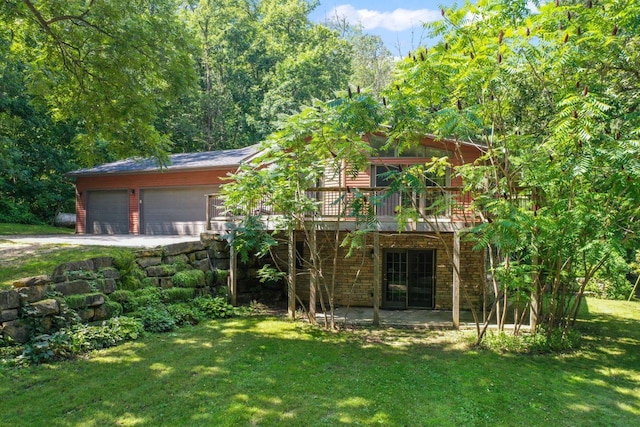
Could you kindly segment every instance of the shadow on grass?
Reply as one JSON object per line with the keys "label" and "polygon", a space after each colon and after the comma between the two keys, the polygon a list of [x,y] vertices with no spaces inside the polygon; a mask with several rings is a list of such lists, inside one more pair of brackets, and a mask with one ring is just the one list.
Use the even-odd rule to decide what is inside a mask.
{"label": "shadow on grass", "polygon": [[[633,425],[640,414],[638,356],[630,352],[639,332],[628,336],[634,325],[598,314],[589,321],[594,328],[621,326],[619,340],[591,345],[586,354],[538,356],[505,356],[485,351],[463,349],[450,332],[400,331],[395,340],[383,332],[332,333],[280,319],[251,317],[212,322],[92,354],[88,359],[14,372],[1,386],[0,412],[6,425],[305,425],[381,424],[392,425],[538,425]],[[621,352],[612,358],[609,351]],[[432,338],[442,341],[433,346]]]}

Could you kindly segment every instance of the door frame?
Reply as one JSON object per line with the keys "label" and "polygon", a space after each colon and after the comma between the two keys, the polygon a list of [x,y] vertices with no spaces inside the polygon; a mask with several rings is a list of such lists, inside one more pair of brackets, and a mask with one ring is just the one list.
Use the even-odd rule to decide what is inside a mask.
{"label": "door frame", "polygon": [[[437,259],[437,249],[430,249],[402,248],[404,249],[384,249],[382,259],[383,265],[381,270],[382,278],[381,282],[382,286],[382,307],[388,309],[405,309],[409,308],[434,309],[436,301],[436,281]],[[409,297],[412,285],[409,277],[409,273],[412,266],[410,263],[410,252],[421,252],[431,253],[432,258],[431,277],[431,306],[420,306],[410,305],[410,301]],[[398,254],[397,258],[392,261],[401,271],[390,271],[388,267],[389,263],[389,256],[392,254]],[[396,278],[395,283],[390,283],[390,274],[398,274],[405,277]],[[394,286],[396,290],[389,291],[389,284]]]}

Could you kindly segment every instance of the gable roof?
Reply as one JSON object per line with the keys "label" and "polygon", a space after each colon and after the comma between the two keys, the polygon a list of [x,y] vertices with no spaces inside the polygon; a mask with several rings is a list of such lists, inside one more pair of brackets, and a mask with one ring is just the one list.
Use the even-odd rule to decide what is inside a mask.
{"label": "gable roof", "polygon": [[123,174],[153,172],[163,171],[194,170],[224,167],[237,167],[245,160],[259,151],[259,145],[257,145],[236,149],[214,151],[194,153],[183,153],[170,155],[168,164],[165,168],[161,169],[155,159],[145,158],[146,159],[137,158],[127,159],[100,165],[90,168],[82,169],[70,172],[64,175],[72,177],[100,175]]}

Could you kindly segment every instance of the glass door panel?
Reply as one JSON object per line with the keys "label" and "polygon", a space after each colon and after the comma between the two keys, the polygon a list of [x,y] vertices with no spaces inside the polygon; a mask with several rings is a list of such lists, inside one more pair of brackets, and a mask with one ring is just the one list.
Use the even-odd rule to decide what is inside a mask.
{"label": "glass door panel", "polygon": [[405,308],[407,305],[407,295],[408,291],[407,276],[407,252],[387,252],[385,256],[384,285],[384,299],[383,303],[385,307],[392,308]]}
{"label": "glass door panel", "polygon": [[408,251],[408,277],[407,281],[408,287],[408,307],[430,308],[434,308],[434,287],[435,257],[435,251],[431,250],[425,251]]}
{"label": "glass door panel", "polygon": [[385,252],[384,260],[383,295],[383,307],[388,308],[405,308],[409,307],[420,308],[434,308],[435,276],[435,250],[398,250]]}

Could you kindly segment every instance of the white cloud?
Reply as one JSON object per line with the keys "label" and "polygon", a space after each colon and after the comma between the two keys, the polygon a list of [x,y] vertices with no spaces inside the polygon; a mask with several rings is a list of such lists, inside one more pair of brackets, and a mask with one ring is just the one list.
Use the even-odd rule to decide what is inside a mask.
{"label": "white cloud", "polygon": [[351,24],[360,24],[366,30],[381,28],[393,31],[402,31],[410,29],[415,26],[423,23],[441,19],[441,14],[440,10],[417,9],[419,10],[397,9],[391,12],[384,12],[366,9],[355,9],[351,4],[345,4],[335,7],[328,15],[329,18],[337,17],[344,18]]}

